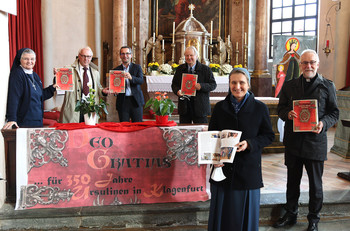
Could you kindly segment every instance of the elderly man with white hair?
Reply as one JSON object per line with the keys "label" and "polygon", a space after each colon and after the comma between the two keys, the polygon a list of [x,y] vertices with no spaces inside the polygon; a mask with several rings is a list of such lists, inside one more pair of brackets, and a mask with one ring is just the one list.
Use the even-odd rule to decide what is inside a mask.
{"label": "elderly man with white hair", "polygon": [[75,109],[76,103],[84,97],[88,96],[90,88],[95,89],[96,93],[96,98],[94,99],[98,102],[100,97],[109,93],[108,88],[102,88],[100,81],[100,77],[99,72],[96,65],[91,62],[93,55],[93,53],[90,47],[85,47],[79,50],[78,57],[75,61],[71,66],[73,69],[73,74],[74,90],[70,92],[66,90],[64,99],[61,110],[59,121],[61,123],[76,123],[83,122],[83,116],[80,112],[76,112]]}
{"label": "elderly man with white hair", "polygon": [[[192,46],[186,48],[184,55],[185,55],[185,63],[178,67],[172,81],[172,85],[171,86],[174,93],[179,97],[178,106],[178,112],[180,116],[180,123],[207,123],[208,121],[207,116],[210,115],[211,110],[209,96],[210,91],[215,90],[216,86],[216,82],[211,69],[207,66],[198,62],[198,52],[196,48]],[[195,86],[196,92],[195,96],[188,97],[184,97],[183,92],[181,92],[182,74],[184,73],[190,73],[198,75],[197,83]]]}
{"label": "elderly man with white hair", "polygon": [[[324,167],[324,161],[327,160],[327,130],[337,122],[339,115],[339,110],[337,106],[336,90],[333,82],[325,78],[317,72],[319,65],[319,58],[317,54],[314,50],[305,50],[301,55],[299,66],[302,74],[299,78],[288,81],[283,86],[280,95],[278,107],[278,115],[285,122],[283,142],[285,146],[285,164],[287,167],[287,189],[286,196],[287,202],[285,206],[286,213],[273,226],[277,228],[289,225],[293,225],[297,222],[298,206],[298,202],[300,195],[300,184],[303,173],[303,167],[305,167],[309,180],[309,212],[307,216],[309,222],[308,231],[314,231],[318,230],[318,223],[320,219],[319,213],[322,207],[323,199],[322,178]],[[313,99],[317,100],[317,110],[319,121],[316,125],[316,129],[312,132],[293,132],[293,119],[300,117],[293,109],[293,100],[308,100]]]}

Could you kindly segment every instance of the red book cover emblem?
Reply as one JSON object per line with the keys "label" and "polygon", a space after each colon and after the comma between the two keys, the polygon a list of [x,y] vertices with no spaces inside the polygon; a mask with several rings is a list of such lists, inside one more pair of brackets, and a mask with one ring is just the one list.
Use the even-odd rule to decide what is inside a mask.
{"label": "red book cover emblem", "polygon": [[195,86],[197,82],[198,75],[190,74],[183,74],[182,77],[181,92],[185,95],[191,96],[195,96],[196,94],[196,90]]}
{"label": "red book cover emblem", "polygon": [[56,83],[58,87],[58,90],[69,91],[73,91],[73,85],[72,68],[59,68],[58,70],[57,68],[56,79]]}
{"label": "red book cover emblem", "polygon": [[318,121],[318,120],[317,100],[294,100],[293,103],[293,110],[297,113],[298,117],[293,119],[293,128],[294,132],[304,132],[313,131],[317,130],[316,125],[317,127]]}
{"label": "red book cover emblem", "polygon": [[109,90],[113,93],[125,93],[125,82],[124,71],[122,71],[110,70],[109,75]]}

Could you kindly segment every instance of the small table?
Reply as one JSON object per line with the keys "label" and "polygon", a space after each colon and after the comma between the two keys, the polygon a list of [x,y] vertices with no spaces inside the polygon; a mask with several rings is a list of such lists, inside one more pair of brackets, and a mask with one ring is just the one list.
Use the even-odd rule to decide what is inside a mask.
{"label": "small table", "polygon": [[[338,172],[337,176],[341,177],[342,178],[350,181],[350,172]],[[350,119],[342,119],[344,120],[340,120],[342,121],[342,125],[345,127],[350,127]]]}

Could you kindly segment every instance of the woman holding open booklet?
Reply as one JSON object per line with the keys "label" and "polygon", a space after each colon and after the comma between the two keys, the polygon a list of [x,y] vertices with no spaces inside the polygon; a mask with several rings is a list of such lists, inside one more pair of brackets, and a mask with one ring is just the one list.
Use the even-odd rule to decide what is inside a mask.
{"label": "woman holding open booklet", "polygon": [[[210,180],[211,186],[211,197],[210,212],[208,226],[208,230],[222,231],[225,230],[258,230],[259,222],[260,187],[263,187],[261,164],[261,155],[263,147],[267,146],[274,140],[274,133],[272,129],[268,110],[265,104],[255,99],[253,93],[248,90],[250,86],[250,76],[248,70],[241,68],[234,68],[230,74],[229,79],[229,93],[224,100],[216,104],[209,125],[209,131],[233,130],[242,132],[240,140],[236,146],[236,153],[232,163],[223,163],[214,165]],[[223,176],[219,179],[213,175],[222,169]]]}

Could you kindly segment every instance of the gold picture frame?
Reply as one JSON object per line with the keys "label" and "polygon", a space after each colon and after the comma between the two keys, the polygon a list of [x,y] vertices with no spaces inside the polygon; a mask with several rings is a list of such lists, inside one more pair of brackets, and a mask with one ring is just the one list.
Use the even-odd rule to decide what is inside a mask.
{"label": "gold picture frame", "polygon": [[217,36],[225,37],[225,8],[226,1],[224,0],[214,1],[207,4],[201,0],[183,0],[178,1],[176,6],[174,0],[150,0],[151,8],[151,34],[155,33],[156,35],[161,34],[166,39],[171,39],[172,29],[172,24],[175,20],[176,28],[180,22],[184,20],[190,15],[190,11],[187,6],[190,4],[194,4],[196,8],[194,9],[193,14],[196,19],[203,24],[206,29],[210,34],[210,22],[213,21],[213,40],[216,40]]}

